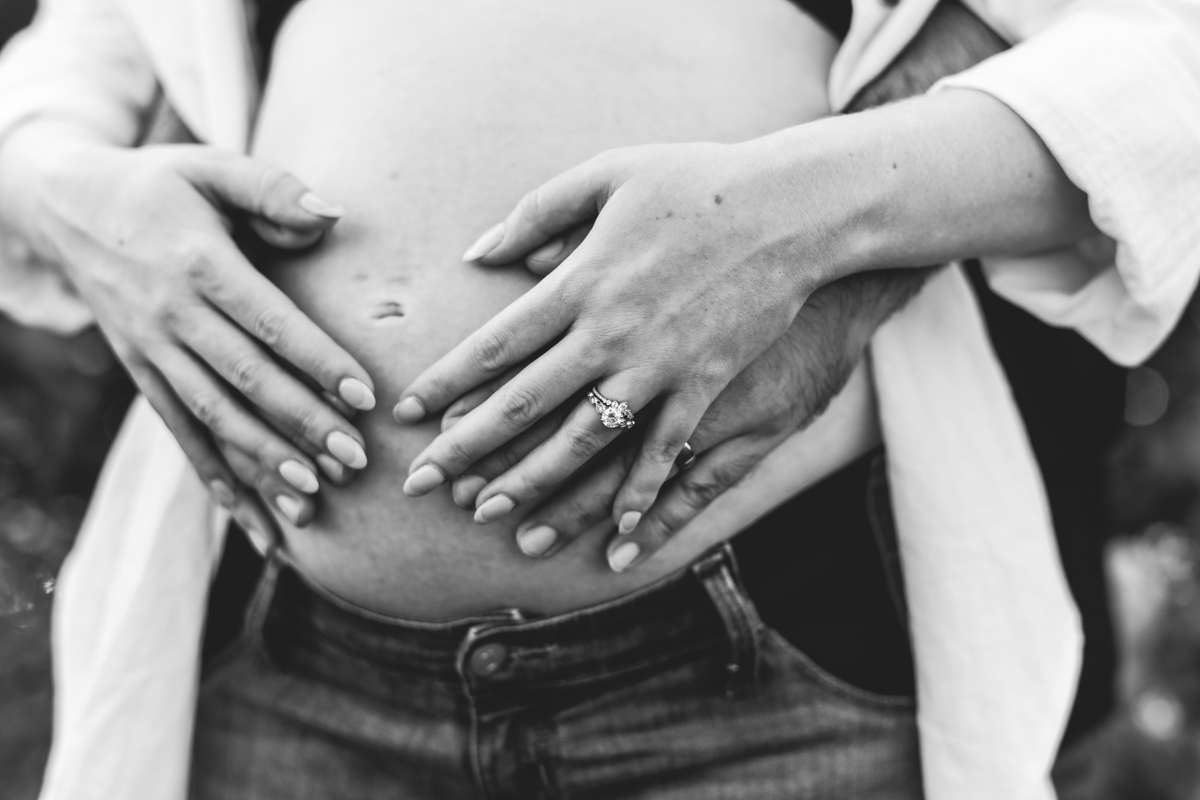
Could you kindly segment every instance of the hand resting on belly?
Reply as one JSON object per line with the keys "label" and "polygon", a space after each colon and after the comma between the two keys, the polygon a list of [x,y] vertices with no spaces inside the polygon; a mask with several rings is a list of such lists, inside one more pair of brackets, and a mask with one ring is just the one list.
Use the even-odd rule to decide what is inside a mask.
{"label": "hand resting on belly", "polygon": [[[668,0],[650,5],[628,0],[563,4],[463,2],[445,3],[309,0],[297,7],[281,32],[255,138],[254,155],[288,169],[348,211],[324,244],[310,253],[285,256],[263,268],[289,297],[362,362],[382,393],[397,393],[420,372],[534,284],[534,276],[515,270],[499,271],[461,263],[460,255],[480,225],[504,211],[520,191],[605,148],[651,141],[740,141],[825,113],[824,80],[834,43],[815,23],[781,0]],[[615,576],[604,559],[604,530],[582,536],[552,559],[532,560],[520,553],[513,534],[529,509],[519,510],[502,523],[480,528],[442,486],[417,502],[401,493],[408,463],[438,434],[436,419],[416,426],[397,427],[385,410],[359,418],[371,464],[351,487],[324,489],[315,521],[303,531],[279,519],[292,558],[306,574],[352,602],[380,611],[420,618],[442,618],[508,605],[544,614],[584,606],[626,593],[682,566],[705,545],[690,538],[631,572]]]}

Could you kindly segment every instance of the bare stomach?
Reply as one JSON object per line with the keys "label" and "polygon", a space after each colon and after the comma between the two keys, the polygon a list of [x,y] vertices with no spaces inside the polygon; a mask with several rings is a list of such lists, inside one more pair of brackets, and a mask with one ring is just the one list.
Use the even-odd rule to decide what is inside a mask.
{"label": "bare stomach", "polygon": [[503,217],[526,190],[607,148],[653,142],[746,140],[826,114],[825,79],[835,44],[829,35],[785,0],[439,0],[307,0],[296,8],[280,36],[256,136],[255,154],[294,172],[349,213],[326,243],[311,253],[273,265],[268,272],[298,304],[362,362],[377,382],[380,408],[357,421],[367,439],[370,465],[347,490],[324,487],[318,519],[301,531],[281,521],[289,551],[298,568],[333,592],[375,611],[433,620],[507,606],[548,614],[590,605],[629,592],[683,565],[732,525],[729,520],[683,540],[631,573],[615,576],[603,561],[604,530],[594,532],[549,561],[528,560],[515,547],[513,532],[521,515],[482,528],[442,490],[421,499],[408,499],[400,490],[409,462],[437,434],[437,421],[411,428],[391,421],[389,406],[412,378],[530,287],[536,279],[521,268],[489,269],[461,263],[459,256],[476,235]]}

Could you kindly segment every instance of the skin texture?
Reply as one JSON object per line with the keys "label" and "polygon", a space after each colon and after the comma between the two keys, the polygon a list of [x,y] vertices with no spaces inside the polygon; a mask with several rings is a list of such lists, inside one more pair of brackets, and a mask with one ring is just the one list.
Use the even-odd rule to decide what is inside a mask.
{"label": "skin texture", "polygon": [[[859,114],[831,118],[732,146],[697,144],[627,148],[603,154],[546,182],[523,198],[500,227],[491,229],[468,252],[466,257],[497,266],[523,256],[563,230],[590,221],[593,229],[575,252],[538,286],[483,327],[407,387],[396,407],[397,418],[408,423],[443,409],[463,394],[541,352],[521,372],[412,461],[411,472],[456,478],[475,461],[532,425],[574,393],[593,386],[647,414],[642,449],[614,503],[612,521],[646,511],[704,411],[729,382],[781,334],[813,289],[846,274],[882,268],[912,267],[965,257],[1036,252],[1076,240],[1091,229],[1084,195],[1072,185],[1033,131],[1004,104],[980,92],[949,90]],[[588,433],[593,421],[580,412],[514,467],[482,488],[476,501],[480,510],[504,498],[509,507],[529,503],[584,462],[617,435]]]}
{"label": "skin texture", "polygon": [[[394,392],[536,282],[527,271],[487,269],[460,261],[473,229],[511,204],[517,192],[606,147],[641,141],[744,140],[825,112],[824,81],[834,42],[792,6],[772,0],[639,3],[505,4],[469,2],[453,6],[364,2],[351,7],[313,0],[298,7],[281,33],[254,145],[255,156],[292,172],[348,211],[320,248],[263,267],[297,305],[354,355],[374,375],[381,393]],[[358,419],[372,465],[347,489],[325,488],[314,524],[301,530],[280,519],[289,553],[307,575],[359,605],[413,617],[442,618],[510,604],[541,613],[577,608],[628,592],[674,570],[695,556],[685,549],[645,570],[614,577],[603,557],[603,530],[549,560],[531,561],[519,552],[512,536],[522,513],[484,529],[454,503],[447,485],[416,501],[401,493],[407,463],[439,433],[440,419],[402,428],[380,409]],[[620,40],[620,59],[610,48]]]}
{"label": "skin texture", "polygon": [[[628,542],[636,544],[639,553],[626,569],[632,568],[651,556],[730,488],[748,475],[788,434],[802,428],[822,412],[845,383],[874,329],[918,292],[935,267],[875,271],[841,279],[815,292],[784,336],[738,376],[707,411],[688,442],[700,456],[691,468],[669,481],[648,512],[639,519],[635,530],[613,536],[608,553]],[[941,77],[959,72],[1008,47],[984,22],[953,0],[945,0],[937,6],[918,35],[887,70],[868,85],[848,105],[845,113],[853,113],[925,92]],[[607,518],[641,443],[637,437],[626,437],[607,448],[596,467],[546,501],[517,529],[518,544],[531,557],[548,557]],[[512,466],[561,423],[561,415],[475,463],[455,484],[455,501],[472,507],[480,489]],[[532,254],[526,264],[541,275],[549,272],[567,259],[590,229],[590,224],[574,231],[552,257]],[[442,429],[447,429],[480,404],[502,384],[498,380],[456,402],[445,413]]]}
{"label": "skin texture", "polygon": [[246,526],[266,531],[273,524],[247,485],[303,523],[311,517],[319,467],[333,482],[343,482],[360,459],[346,456],[364,443],[360,433],[347,421],[348,401],[363,409],[373,404],[371,380],[363,368],[258,273],[234,244],[233,233],[285,249],[308,248],[335,224],[342,214],[293,177],[255,160],[197,145],[146,146],[135,150],[111,145],[69,125],[43,119],[16,130],[0,150],[0,224],[27,242],[40,259],[59,266],[92,310],[117,355],[183,447],[202,478]]}

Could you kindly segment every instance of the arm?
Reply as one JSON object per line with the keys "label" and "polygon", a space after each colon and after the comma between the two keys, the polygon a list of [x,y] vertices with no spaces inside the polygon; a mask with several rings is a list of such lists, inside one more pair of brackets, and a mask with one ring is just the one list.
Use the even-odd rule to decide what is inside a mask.
{"label": "arm", "polygon": [[[1063,175],[1033,132],[1001,103],[980,93],[960,92],[917,99],[854,115],[824,120],[741,145],[671,145],[615,151],[555,179],[524,198],[507,221],[468,253],[490,263],[509,262],[564,228],[596,218],[588,238],[549,277],[412,383],[395,409],[405,423],[444,407],[456,397],[555,340],[556,344],[417,457],[411,467],[453,477],[544,415],[592,386],[629,403],[635,413],[648,408],[642,451],[614,504],[613,520],[646,511],[701,416],[728,382],[786,330],[804,299],[821,283],[856,272],[925,264],[981,252],[1038,250],[1075,239],[1088,228],[1085,198]],[[518,506],[563,479],[616,436],[598,428],[585,406],[507,477],[478,495],[480,504],[500,490]]]}
{"label": "arm", "polygon": [[1045,4],[987,3],[988,20],[1020,43],[1011,50],[937,86],[943,92],[971,89],[986,92],[1014,110],[1038,135],[1072,181],[1087,193],[1092,220],[1109,242],[1090,241],[1051,256],[1034,259],[987,259],[984,264],[994,290],[1053,325],[1075,328],[1113,360],[1128,366],[1146,359],[1173,330],[1195,288],[1200,265],[1200,146],[1200,6],[1190,0],[1062,0]]}
{"label": "arm", "polygon": [[[130,374],[171,430],[216,497],[268,529],[272,522],[242,485],[251,486],[300,525],[313,516],[318,469],[338,484],[365,465],[361,436],[334,407],[339,402],[361,410],[373,404],[369,378],[361,367],[258,273],[234,244],[232,232],[246,228],[276,247],[309,247],[335,222],[339,214],[292,177],[250,159],[208,147],[176,145],[135,148],[158,90],[149,60],[122,9],[110,0],[49,0],[32,29],[17,40],[0,63],[0,229],[7,242],[19,241],[41,264],[56,264],[63,276],[58,292],[68,285],[84,299]],[[28,296],[5,292],[0,307],[22,307]],[[277,359],[292,363],[313,385],[293,376]],[[19,316],[27,322],[54,322],[29,313]],[[311,386],[337,399],[326,403]]]}
{"label": "arm", "polygon": [[[845,278],[814,292],[785,334],[730,383],[705,414],[689,441],[699,456],[694,465],[667,483],[632,535],[614,538],[613,546],[630,540],[639,546],[639,556],[630,566],[645,560],[751,470],[779,444],[819,416],[848,379],[876,328],[917,293],[934,268],[870,272]],[[988,27],[954,0],[942,0],[922,30],[891,66],[854,99],[847,110],[852,112],[925,91],[940,77],[967,67],[1006,47]],[[550,556],[608,517],[614,498],[638,453],[636,438],[609,449],[591,469],[536,510],[518,529],[518,546],[531,557]],[[547,437],[561,422],[561,415],[473,465],[454,485],[454,498],[460,505],[473,506],[480,490]],[[448,409],[442,425],[451,426],[498,388],[494,385],[459,402]],[[584,237],[576,231],[554,259],[530,263],[535,272],[545,272],[562,262]]]}

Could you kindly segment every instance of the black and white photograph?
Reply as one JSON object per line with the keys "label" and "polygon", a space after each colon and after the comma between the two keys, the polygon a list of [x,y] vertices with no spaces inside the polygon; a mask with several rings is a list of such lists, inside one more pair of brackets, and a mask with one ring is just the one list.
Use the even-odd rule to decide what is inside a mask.
{"label": "black and white photograph", "polygon": [[1200,780],[1200,0],[0,0],[0,800],[1197,800]]}

